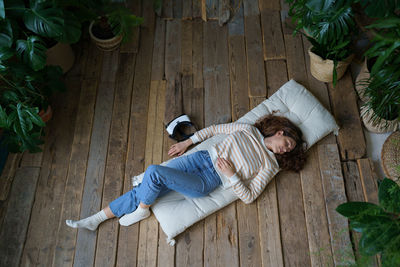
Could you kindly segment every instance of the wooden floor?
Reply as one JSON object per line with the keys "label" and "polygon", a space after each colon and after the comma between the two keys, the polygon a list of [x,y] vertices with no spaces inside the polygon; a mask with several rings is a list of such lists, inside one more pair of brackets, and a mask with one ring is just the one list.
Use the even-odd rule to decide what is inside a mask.
{"label": "wooden floor", "polygon": [[[207,23],[201,19],[201,1],[180,1],[164,1],[161,17],[154,14],[151,1],[133,1],[132,10],[145,18],[144,24],[136,30],[135,39],[113,52],[101,52],[86,39],[78,45],[76,63],[66,76],[67,92],[58,94],[53,101],[54,116],[48,125],[42,154],[10,155],[1,177],[0,226],[0,266],[7,266],[216,266],[340,266],[353,261],[357,251],[358,235],[349,232],[347,220],[335,212],[335,207],[348,200],[360,200],[377,201],[376,179],[369,159],[364,158],[366,149],[350,71],[339,81],[336,88],[316,80],[309,74],[308,42],[299,35],[294,36],[285,23],[288,7],[278,0],[240,0],[233,19],[221,27],[215,9],[207,9]],[[96,232],[72,229],[65,225],[65,220],[83,218],[99,210],[121,194],[131,189],[130,177],[143,171],[150,164],[156,164],[168,159],[167,150],[172,143],[162,125],[171,118],[184,112],[190,116],[199,128],[212,124],[234,121],[273,93],[289,79],[294,79],[308,88],[334,115],[341,127],[339,137],[329,135],[309,150],[309,158],[305,169],[299,173],[281,172],[268,186],[265,191],[253,204],[247,205],[238,201],[201,221],[176,238],[177,242],[173,248],[165,243],[165,236],[154,216],[130,227],[120,227],[116,219],[103,223]]]}

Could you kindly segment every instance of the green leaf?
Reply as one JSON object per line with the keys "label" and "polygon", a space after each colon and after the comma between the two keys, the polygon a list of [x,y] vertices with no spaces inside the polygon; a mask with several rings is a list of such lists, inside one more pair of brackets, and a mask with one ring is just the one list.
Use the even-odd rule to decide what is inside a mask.
{"label": "green leaf", "polygon": [[63,33],[63,29],[64,23],[62,10],[58,8],[51,7],[50,2],[46,2],[38,0],[36,1],[31,1],[31,9],[27,9],[24,14],[23,19],[25,24],[28,29],[43,37],[55,38],[61,36]]}
{"label": "green leaf", "polygon": [[47,126],[46,125],[38,114],[38,108],[29,108],[31,109],[26,109],[25,112],[28,116],[28,118],[30,121],[38,126],[43,127]]}
{"label": "green leaf", "polygon": [[7,47],[0,47],[0,61],[5,61],[12,57],[14,54],[13,50]]}
{"label": "green leaf", "polygon": [[0,20],[0,47],[4,47],[11,48],[13,43],[13,32],[11,24],[9,20],[7,19],[3,20]]}
{"label": "green leaf", "polygon": [[367,228],[363,231],[362,236],[359,242],[359,246],[362,253],[368,255],[374,255],[380,252],[384,249],[386,244],[389,243],[393,236],[398,234],[398,231],[396,231],[396,224],[392,222],[388,223],[376,224]]}
{"label": "green leaf", "polygon": [[386,214],[382,208],[377,205],[373,203],[365,202],[348,202],[340,205],[336,208],[336,211],[342,215],[350,219],[350,220],[355,219],[360,222],[365,221],[362,217],[369,216],[386,216]]}
{"label": "green leaf", "polygon": [[379,200],[379,204],[388,212],[393,213],[400,214],[400,187],[393,181],[387,178],[385,178],[381,184],[380,183],[378,194]]}
{"label": "green leaf", "polygon": [[21,133],[19,134],[26,137],[27,135],[28,129],[28,125],[25,119],[22,109],[22,104],[20,103],[18,103],[17,106],[18,121],[15,125],[16,127],[16,132]]}
{"label": "green leaf", "polygon": [[5,19],[5,12],[4,1],[2,0],[0,0],[0,18]]}
{"label": "green leaf", "polygon": [[36,71],[41,69],[45,67],[46,61],[46,49],[41,39],[37,36],[29,36],[26,41],[24,40],[17,40],[16,47],[17,51],[17,55],[34,70]]}
{"label": "green leaf", "polygon": [[5,110],[4,110],[2,106],[0,106],[0,126],[1,128],[5,128],[8,129],[10,127],[7,114]]}
{"label": "green leaf", "polygon": [[2,98],[7,104],[12,103],[20,102],[18,101],[20,100],[17,94],[13,91],[8,90],[3,92]]}
{"label": "green leaf", "polygon": [[81,36],[81,24],[79,21],[72,12],[64,11],[64,22],[63,33],[59,36],[55,37],[57,41],[64,43],[69,43],[69,44],[78,42]]}

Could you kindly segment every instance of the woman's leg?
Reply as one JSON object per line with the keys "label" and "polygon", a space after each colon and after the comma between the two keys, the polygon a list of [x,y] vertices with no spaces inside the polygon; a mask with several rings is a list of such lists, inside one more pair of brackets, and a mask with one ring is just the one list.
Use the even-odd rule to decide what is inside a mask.
{"label": "woman's leg", "polygon": [[108,219],[115,217],[115,216],[112,212],[109,206],[108,206],[99,212],[91,216],[81,220],[75,221],[70,220],[66,220],[66,224],[71,227],[76,228],[86,228],[93,231],[96,230],[99,224]]}

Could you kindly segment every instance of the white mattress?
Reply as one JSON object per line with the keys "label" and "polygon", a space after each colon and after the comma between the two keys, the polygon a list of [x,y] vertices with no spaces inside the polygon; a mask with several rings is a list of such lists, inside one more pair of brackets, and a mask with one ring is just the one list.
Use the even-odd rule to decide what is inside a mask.
{"label": "white mattress", "polygon": [[[301,85],[293,80],[291,80],[285,84],[274,94],[238,120],[238,122],[252,124],[258,119],[277,110],[276,115],[287,117],[302,130],[304,139],[310,148],[315,143],[328,134],[333,131],[337,136],[339,128],[331,114],[326,110],[314,96]],[[174,237],[181,233],[187,228],[202,219],[238,199],[231,188],[221,186],[207,196],[199,198],[190,198],[176,192],[171,192],[161,198],[157,199],[151,208],[167,237],[167,242],[171,245],[175,245]],[[208,139],[198,145],[184,154],[186,155],[199,150],[206,150],[215,144],[223,140],[227,136],[222,134]],[[141,181],[144,173],[132,178],[137,181]],[[161,163],[161,165],[165,165],[168,161]]]}

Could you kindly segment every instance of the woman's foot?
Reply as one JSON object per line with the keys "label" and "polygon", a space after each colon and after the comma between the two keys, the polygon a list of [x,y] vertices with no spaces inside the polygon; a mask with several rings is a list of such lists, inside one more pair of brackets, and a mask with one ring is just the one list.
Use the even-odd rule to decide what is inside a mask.
{"label": "woman's foot", "polygon": [[66,220],[66,224],[71,227],[74,228],[85,228],[92,231],[96,230],[99,224],[104,221],[108,219],[108,218],[104,210],[101,211],[87,218],[80,220],[76,221],[70,220]]}
{"label": "woman's foot", "polygon": [[149,208],[143,208],[139,205],[137,209],[133,212],[128,214],[126,214],[119,219],[119,221],[120,225],[125,226],[129,226],[146,218],[150,216],[151,213],[150,212]]}

